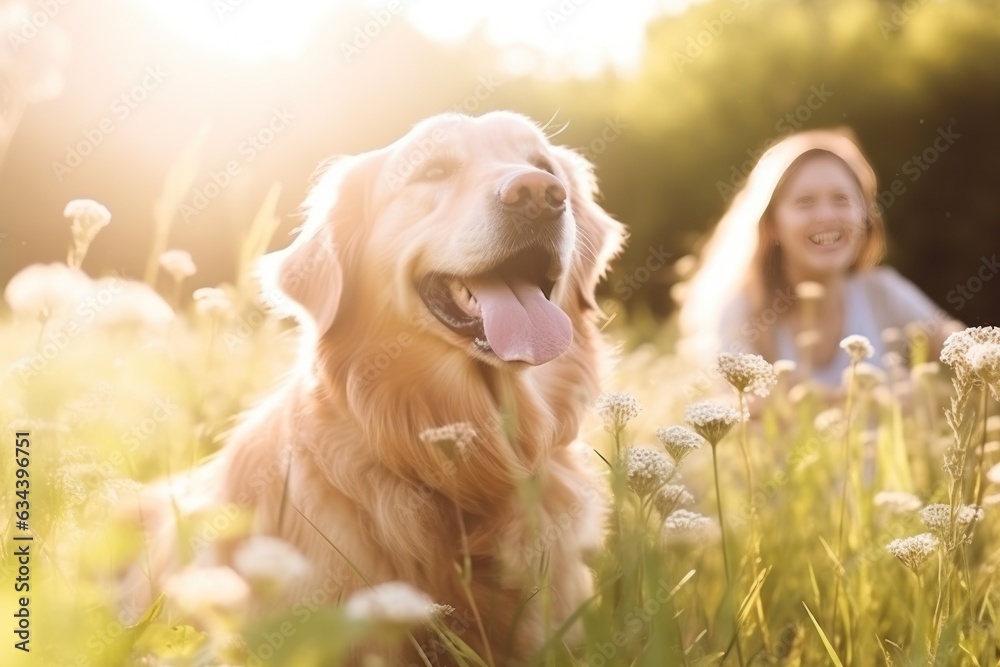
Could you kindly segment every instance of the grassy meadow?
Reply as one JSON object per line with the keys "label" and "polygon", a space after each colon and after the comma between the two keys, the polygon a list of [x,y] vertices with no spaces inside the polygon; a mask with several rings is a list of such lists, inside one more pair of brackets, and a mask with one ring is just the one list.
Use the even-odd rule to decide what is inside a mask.
{"label": "grassy meadow", "polygon": [[[911,330],[886,334],[896,349],[887,373],[873,372],[860,357],[841,397],[831,401],[809,384],[795,383],[787,365],[763,366],[738,357],[727,362],[743,392],[726,383],[717,366],[698,367],[676,351],[671,328],[616,316],[604,332],[621,353],[583,434],[612,505],[605,548],[592,559],[597,594],[574,617],[584,630],[580,646],[566,640],[568,628],[554,625],[531,665],[916,665],[995,666],[1000,656],[997,585],[1000,418],[996,414],[998,330],[957,333],[948,365],[928,357],[926,338]],[[119,608],[110,581],[124,563],[143,554],[142,541],[114,513],[147,480],[185,470],[217,451],[237,416],[273,388],[296,355],[297,336],[290,322],[278,320],[256,297],[248,267],[270,239],[271,219],[263,214],[241,254],[244,270],[234,284],[192,295],[184,283],[191,270],[175,255],[144,278],[85,275],[89,210],[77,214],[69,257],[8,285],[6,311],[0,323],[0,422],[10,455],[0,458],[2,521],[0,595],[6,611],[19,609],[17,537],[30,535],[30,654],[3,646],[2,665],[334,665],[353,643],[373,638],[409,642],[408,628],[400,619],[352,613],[330,606],[336,596],[321,594],[275,616],[251,619],[238,603],[246,583],[216,581],[140,610]],[[466,651],[459,637],[479,621],[440,613],[423,620],[457,665],[489,665],[492,659]],[[15,454],[15,433],[30,433],[27,453]],[[531,595],[547,595],[544,572]],[[740,419],[741,404],[754,415],[750,422]],[[23,510],[28,529],[16,525]]]}

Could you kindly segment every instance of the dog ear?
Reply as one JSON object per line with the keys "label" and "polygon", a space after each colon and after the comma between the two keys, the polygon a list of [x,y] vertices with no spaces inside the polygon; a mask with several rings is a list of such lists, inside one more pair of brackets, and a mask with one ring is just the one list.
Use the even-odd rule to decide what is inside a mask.
{"label": "dog ear", "polygon": [[598,190],[592,164],[575,150],[557,146],[552,149],[569,180],[570,206],[577,228],[575,257],[571,269],[572,283],[575,287],[581,310],[600,311],[594,295],[598,282],[605,276],[610,261],[620,253],[627,238],[627,231],[623,224],[613,218],[598,205],[595,200]]}
{"label": "dog ear", "polygon": [[306,220],[292,244],[285,249],[268,254],[261,258],[257,271],[262,281],[278,298],[272,300],[279,309],[296,317],[303,325],[314,326],[317,336],[322,336],[333,324],[343,295],[345,266],[344,251],[354,237],[366,228],[367,192],[369,188],[367,156],[337,158],[322,174],[308,196],[304,206],[307,212]]}

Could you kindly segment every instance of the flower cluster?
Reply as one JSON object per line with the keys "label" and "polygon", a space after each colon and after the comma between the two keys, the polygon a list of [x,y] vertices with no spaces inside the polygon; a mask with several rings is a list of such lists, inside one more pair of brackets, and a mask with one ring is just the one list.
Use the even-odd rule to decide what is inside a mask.
{"label": "flower cluster", "polygon": [[686,406],[684,411],[685,421],[693,428],[695,432],[714,446],[719,442],[740,419],[740,412],[736,409],[713,401],[702,401]]}
{"label": "flower cluster", "polygon": [[627,392],[607,392],[600,395],[596,404],[596,411],[603,420],[605,425],[605,430],[615,434],[619,433],[629,421],[636,417],[642,408],[635,396]]}
{"label": "flower cluster", "polygon": [[922,533],[914,536],[893,540],[885,547],[888,552],[896,557],[907,567],[917,574],[925,567],[929,559],[935,552],[939,544],[938,538],[929,533]]}
{"label": "flower cluster", "polygon": [[971,368],[981,380],[991,387],[995,387],[1000,381],[1000,344],[975,344],[966,352],[965,359]]}
{"label": "flower cluster", "polygon": [[76,199],[69,202],[64,210],[64,216],[72,220],[71,229],[73,240],[73,249],[70,254],[68,264],[73,268],[79,268],[90,245],[98,233],[110,223],[111,215],[107,208],[94,200],[86,199]]}
{"label": "flower cluster", "polygon": [[761,397],[766,397],[777,382],[777,378],[773,366],[760,355],[722,353],[717,356],[717,366],[719,371],[729,384],[739,392],[746,392],[753,393]]}
{"label": "flower cluster", "polygon": [[184,611],[194,613],[209,609],[235,610],[244,606],[250,595],[250,587],[231,567],[191,567],[170,577],[165,584],[164,593]]}
{"label": "flower cluster", "polygon": [[676,475],[676,468],[667,456],[659,450],[649,446],[639,445],[628,449],[625,458],[626,471],[629,488],[639,496],[643,498],[661,489]]}
{"label": "flower cluster", "polygon": [[673,459],[678,466],[690,453],[700,448],[704,441],[702,437],[687,428],[681,426],[657,427],[656,437]]}
{"label": "flower cluster", "polygon": [[694,503],[694,498],[690,492],[682,485],[676,484],[668,484],[657,491],[653,497],[653,505],[662,518],[668,518],[674,511],[682,507],[688,506]]}
{"label": "flower cluster", "polygon": [[689,544],[698,544],[704,542],[705,538],[714,530],[715,524],[712,519],[699,513],[682,509],[678,509],[668,516],[664,522],[663,527],[664,536],[668,541]]}
{"label": "flower cluster", "polygon": [[202,314],[211,317],[220,316],[228,312],[231,306],[230,300],[227,294],[223,289],[206,287],[196,290],[193,294],[196,310]]}
{"label": "flower cluster", "polygon": [[889,491],[880,491],[873,498],[875,506],[882,507],[892,513],[903,513],[917,510],[923,505],[922,500],[913,494],[905,492]]}
{"label": "flower cluster", "polygon": [[259,535],[246,540],[235,553],[233,562],[236,571],[248,581],[254,583],[260,583],[280,589],[308,575],[311,569],[310,563],[300,552],[287,542],[273,536]]}
{"label": "flower cluster", "polygon": [[159,263],[175,282],[180,282],[196,273],[196,268],[191,256],[187,251],[181,250],[169,250],[162,253],[159,258]]}
{"label": "flower cluster", "polygon": [[846,422],[844,414],[842,410],[838,408],[830,408],[821,412],[814,418],[813,423],[814,428],[821,439],[831,441],[842,437],[846,426]]}
{"label": "flower cluster", "polygon": [[849,335],[840,342],[840,347],[846,351],[850,357],[853,363],[857,363],[865,359],[873,357],[874,353],[874,349],[870,341],[867,337],[860,335]]}
{"label": "flower cluster", "polygon": [[[924,523],[936,536],[946,536],[950,528],[951,508],[946,504],[931,504],[923,508],[920,512],[921,519]],[[981,507],[969,505],[964,505],[958,509],[955,519],[956,523],[960,529],[964,529],[972,523],[982,520],[984,513]]]}
{"label": "flower cluster", "polygon": [[979,372],[969,360],[969,354],[973,352],[973,360],[984,367],[988,366],[989,360],[997,358],[980,346],[1000,346],[1000,327],[971,327],[964,330],[952,333],[945,341],[940,357],[941,361],[950,366],[960,376]]}
{"label": "flower cluster", "polygon": [[391,581],[360,590],[351,596],[345,606],[345,612],[348,617],[358,620],[379,622],[394,625],[410,626],[431,621],[438,615],[449,613],[451,608],[444,605],[437,605],[424,593],[402,581]]}

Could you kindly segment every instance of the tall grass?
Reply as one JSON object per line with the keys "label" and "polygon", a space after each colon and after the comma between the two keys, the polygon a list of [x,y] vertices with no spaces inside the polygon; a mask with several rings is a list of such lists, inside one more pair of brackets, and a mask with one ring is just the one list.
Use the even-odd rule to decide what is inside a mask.
{"label": "tall grass", "polygon": [[[778,385],[749,423],[740,424],[710,448],[693,449],[666,483],[687,488],[666,500],[630,484],[629,452],[639,444],[663,450],[654,437],[657,427],[683,423],[683,408],[701,396],[698,379],[715,371],[695,367],[664,345],[643,344],[623,354],[610,385],[631,392],[644,409],[609,428],[595,411],[582,434],[613,498],[605,548],[592,558],[596,594],[571,618],[583,628],[582,643],[573,644],[571,626],[550,620],[548,640],[530,662],[539,665],[915,665],[995,665],[1000,651],[997,586],[997,487],[985,472],[996,463],[1000,427],[985,412],[997,403],[969,368],[951,387],[945,367],[922,366],[896,385],[853,382],[848,405],[827,406],[809,387]],[[30,657],[3,646],[4,664],[83,665],[160,664],[335,665],[350,647],[366,640],[409,642],[413,637],[395,626],[344,614],[334,594],[312,596],[293,610],[250,621],[241,609],[216,609],[210,623],[159,600],[150,609],[119,609],[110,581],[120,566],[144,552],[132,529],[110,520],[115,506],[136,491],[136,483],[185,470],[218,450],[235,416],[262,396],[288,366],[295,353],[295,336],[256,304],[245,285],[226,289],[230,301],[200,311],[185,299],[170,327],[153,331],[138,318],[86,322],[71,336],[51,312],[38,320],[6,316],[0,324],[0,368],[4,368],[0,416],[3,434],[31,430],[32,646]],[[444,616],[431,621],[433,633],[458,665],[501,664],[472,653],[462,639],[480,631],[479,620]],[[926,566],[911,570],[885,549],[890,541],[937,530],[940,544]],[[14,523],[5,523],[1,536],[0,599],[13,608],[18,564],[11,554]],[[0,457],[2,516],[13,517],[16,500],[12,456]],[[919,509],[932,503],[944,506],[945,528],[923,525]],[[961,507],[984,504],[983,518],[963,523]],[[606,333],[614,340],[630,335],[620,318]],[[549,595],[544,574],[524,598]],[[188,529],[203,535],[211,526],[206,517]]]}

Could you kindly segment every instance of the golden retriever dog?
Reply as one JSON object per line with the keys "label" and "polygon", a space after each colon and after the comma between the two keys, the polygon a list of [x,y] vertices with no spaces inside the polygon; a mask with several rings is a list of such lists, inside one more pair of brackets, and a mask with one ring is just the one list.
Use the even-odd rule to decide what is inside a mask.
{"label": "golden retriever dog", "polygon": [[[288,591],[282,602],[291,605],[317,590],[332,590],[331,604],[378,583],[401,581],[454,608],[452,629],[474,650],[501,665],[527,658],[545,642],[545,628],[556,629],[593,594],[592,577],[583,557],[602,543],[606,505],[590,452],[576,439],[584,414],[597,397],[603,360],[594,289],[624,241],[624,228],[598,206],[592,166],[577,152],[551,144],[541,128],[519,114],[497,111],[476,118],[450,113],[426,119],[389,147],[335,161],[324,171],[307,200],[307,218],[290,247],[264,257],[264,273],[295,308],[309,352],[279,392],[247,414],[216,458],[189,478],[199,501],[252,516],[249,534],[279,536],[312,563],[311,574]],[[178,563],[171,510],[163,501],[171,487],[163,486],[144,501],[144,521],[152,533],[145,587],[154,594]],[[228,538],[195,558],[198,564],[229,565],[242,538]],[[392,664],[416,661],[405,641],[399,653],[375,646]],[[181,512],[190,511],[189,501],[174,499]]]}

